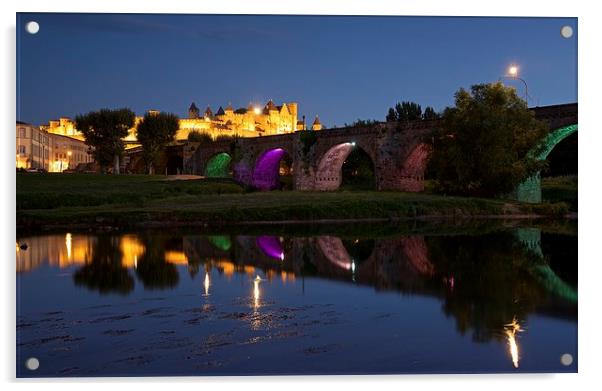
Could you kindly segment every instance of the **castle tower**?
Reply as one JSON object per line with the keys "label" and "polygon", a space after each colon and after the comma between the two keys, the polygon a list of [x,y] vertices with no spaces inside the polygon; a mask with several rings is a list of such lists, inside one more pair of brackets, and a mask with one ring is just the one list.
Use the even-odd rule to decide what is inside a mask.
{"label": "castle tower", "polygon": [[289,102],[291,103],[287,103],[288,109],[292,118],[291,119],[292,125],[292,129],[297,129],[298,131],[297,127],[298,119],[297,121],[298,116],[298,112],[297,103],[293,102]]}
{"label": "castle tower", "polygon": [[210,107],[211,106],[207,106],[206,111],[205,109],[204,115],[205,117],[211,119],[213,117],[213,113]]}
{"label": "castle tower", "polygon": [[193,101],[192,103],[188,110],[188,118],[191,119],[198,119],[199,117],[200,112],[198,108]]}
{"label": "castle tower", "polygon": [[313,131],[317,131],[322,129],[322,125],[318,117],[319,116],[316,116],[314,121],[312,125],[312,129]]}
{"label": "castle tower", "polygon": [[229,116],[231,116],[234,112],[234,110],[231,104],[232,103],[229,103],[225,110],[225,114]]}

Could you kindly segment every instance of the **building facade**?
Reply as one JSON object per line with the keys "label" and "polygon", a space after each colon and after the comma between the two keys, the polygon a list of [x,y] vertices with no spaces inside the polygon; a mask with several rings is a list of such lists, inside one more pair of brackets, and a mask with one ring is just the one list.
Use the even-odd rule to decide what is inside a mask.
{"label": "building facade", "polygon": [[[250,105],[245,108],[234,109],[230,104],[224,109],[220,106],[215,113],[209,106],[201,113],[200,109],[193,102],[189,108],[187,118],[181,118],[179,122],[179,129],[176,135],[176,140],[186,140],[191,131],[210,134],[214,139],[221,135],[229,136],[252,137],[283,134],[305,129],[305,120],[298,120],[298,106],[296,102],[283,103],[277,106],[271,99],[263,107]],[[40,127],[51,134],[56,134],[82,140],[84,135],[76,129],[74,122],[70,118],[62,117],[58,120],[49,121],[49,125]],[[143,117],[137,115],[134,127],[130,129],[124,141],[135,144],[136,140],[136,128]],[[312,130],[321,130],[321,125],[318,120],[312,125]]]}
{"label": "building facade", "polygon": [[16,126],[16,167],[26,169],[41,169],[51,172],[61,172],[70,169],[75,169],[79,163],[88,163],[93,162],[93,157],[88,153],[89,149],[82,139],[64,135],[51,133],[41,128],[23,122],[17,121]]}

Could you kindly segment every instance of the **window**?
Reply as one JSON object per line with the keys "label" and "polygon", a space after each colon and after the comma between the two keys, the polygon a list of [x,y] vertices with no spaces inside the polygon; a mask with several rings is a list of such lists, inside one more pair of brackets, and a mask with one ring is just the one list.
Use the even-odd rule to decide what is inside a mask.
{"label": "window", "polygon": [[25,138],[26,136],[26,132],[25,128],[19,128],[19,137],[21,138]]}
{"label": "window", "polygon": [[24,154],[22,155],[26,154],[26,146],[22,145],[19,145],[19,154]]}

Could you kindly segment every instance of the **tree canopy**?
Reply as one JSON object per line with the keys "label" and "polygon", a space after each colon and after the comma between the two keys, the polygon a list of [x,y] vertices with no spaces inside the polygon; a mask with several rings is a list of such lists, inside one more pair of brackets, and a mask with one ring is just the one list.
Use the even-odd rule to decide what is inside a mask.
{"label": "tree canopy", "polygon": [[137,128],[137,139],[142,146],[143,150],[142,155],[147,167],[147,172],[151,174],[158,158],[165,147],[168,143],[172,142],[179,127],[179,120],[176,115],[169,113],[165,113],[147,112]]}
{"label": "tree canopy", "polygon": [[128,135],[128,130],[134,126],[135,122],[135,116],[134,112],[126,108],[112,110],[110,109],[102,109],[98,111],[76,116],[75,121],[76,128],[83,133],[86,144],[92,147],[92,153],[97,163],[104,169],[113,164],[113,173],[119,174],[119,159],[124,150],[124,144],[122,139]]}
{"label": "tree canopy", "polygon": [[187,136],[188,141],[192,142],[209,143],[213,141],[212,137],[209,133],[205,132],[200,132],[196,130],[193,130],[189,132],[188,137]]}
{"label": "tree canopy", "polygon": [[415,102],[403,101],[402,103],[398,102],[394,107],[389,107],[386,117],[386,121],[391,122],[404,122],[418,120],[428,120],[437,119],[441,116],[430,106],[426,107],[423,114],[421,105]]}
{"label": "tree canopy", "polygon": [[536,119],[534,113],[529,110],[525,101],[518,97],[515,90],[498,82],[493,84],[480,84],[472,86],[470,91],[461,88],[455,95],[455,106],[447,108],[443,114],[443,127],[435,132],[432,158],[429,163],[429,170],[434,177],[436,190],[446,193],[479,196],[497,196],[509,193],[521,182],[541,169],[545,163],[537,160],[528,153],[538,146],[540,141],[548,132],[547,124]]}

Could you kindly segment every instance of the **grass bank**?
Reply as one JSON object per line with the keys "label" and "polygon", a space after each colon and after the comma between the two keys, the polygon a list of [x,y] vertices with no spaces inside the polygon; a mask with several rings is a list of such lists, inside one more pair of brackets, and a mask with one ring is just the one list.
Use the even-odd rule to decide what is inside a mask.
{"label": "grass bank", "polygon": [[55,226],[96,225],[107,225],[127,227],[152,223],[171,224],[200,224],[219,225],[244,222],[279,221],[340,220],[386,219],[391,220],[428,217],[469,218],[479,216],[511,216],[540,214],[560,216],[567,212],[566,204],[553,204],[531,205],[502,200],[458,197],[447,197],[429,194],[367,191],[312,192],[284,191],[246,193],[243,188],[228,180],[165,181],[163,176],[111,176],[80,174],[17,174],[17,227],[22,228],[42,228]]}
{"label": "grass bank", "polygon": [[542,197],[544,202],[552,203],[563,202],[569,205],[570,210],[576,212],[578,208],[578,180],[577,176],[559,176],[557,177],[545,177],[541,179]]}

